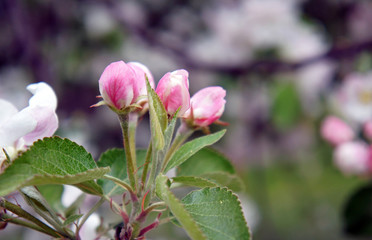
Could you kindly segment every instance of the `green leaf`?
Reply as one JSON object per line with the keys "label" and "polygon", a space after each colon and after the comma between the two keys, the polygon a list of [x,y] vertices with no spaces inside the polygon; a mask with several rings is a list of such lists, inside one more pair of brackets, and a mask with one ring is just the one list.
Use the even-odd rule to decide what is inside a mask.
{"label": "green leaf", "polygon": [[164,148],[165,143],[164,142],[164,136],[163,134],[168,124],[168,116],[166,111],[160,99],[156,93],[151,87],[148,80],[146,79],[148,97],[149,101],[149,106],[150,122],[151,132],[153,140],[153,145],[156,149],[160,150]]}
{"label": "green leaf", "polygon": [[372,237],[372,201],[371,203],[372,195],[372,184],[368,182],[368,184],[364,186],[359,189],[354,193],[352,195],[348,200],[345,207],[343,215],[344,227],[345,231],[349,234],[353,236],[364,237]]}
{"label": "green leaf", "polygon": [[167,172],[171,169],[178,166],[184,162],[200,150],[206,146],[212,145],[213,144],[219,140],[225,134],[226,130],[221,130],[219,132],[201,137],[198,138],[188,142],[183,145],[173,154],[166,167],[164,172],[166,173]]}
{"label": "green leaf", "polygon": [[211,148],[206,148],[202,149],[198,152],[177,168],[177,176],[200,176],[205,173],[216,172],[226,172],[231,174],[235,174],[235,170],[233,166],[230,162],[224,155],[217,151]]}
{"label": "green leaf", "polygon": [[59,211],[64,209],[63,205],[61,201],[63,192],[64,190],[63,185],[54,185],[50,184],[52,185],[41,185],[37,187],[37,188],[41,194],[50,205],[55,211]]}
{"label": "green leaf", "polygon": [[234,174],[230,174],[225,172],[211,172],[209,173],[205,173],[200,176],[213,182],[222,187],[227,187],[233,191],[236,192],[244,191],[245,190],[245,186],[241,178],[238,176]]}
{"label": "green leaf", "polygon": [[60,229],[59,228],[62,223],[57,215],[57,213],[52,209],[48,203],[35,186],[27,186],[20,189],[20,192],[23,197],[28,204],[28,205],[32,207],[37,214],[57,229],[62,230]]}
{"label": "green leaf", "polygon": [[234,168],[227,158],[222,154],[215,150],[211,148],[204,148],[201,150],[177,168],[177,176],[196,176],[205,179],[214,183],[218,186],[227,187],[232,190],[237,192],[240,191],[244,191],[245,187],[244,183],[239,176],[236,175]]}
{"label": "green leaf", "polygon": [[276,84],[272,90],[273,102],[272,109],[271,113],[274,124],[278,127],[284,129],[294,125],[298,120],[301,114],[301,108],[300,99],[297,90],[292,82],[285,82],[281,81]]}
{"label": "green leaf", "polygon": [[68,218],[69,217],[73,215],[75,215],[75,213],[79,211],[80,208],[84,202],[86,196],[85,194],[81,194],[73,203],[64,210],[64,216]]}
{"label": "green leaf", "polygon": [[69,184],[77,186],[82,190],[89,193],[98,195],[102,195],[102,188],[92,180],[100,178],[109,171],[109,168],[98,168],[91,155],[81,146],[67,139],[62,139],[58,137],[52,137],[37,141],[29,150],[13,161],[11,165],[0,175],[0,196],[6,195],[22,187],[32,185],[57,184]]}
{"label": "green leaf", "polygon": [[186,176],[182,176],[180,177],[176,177],[172,178],[172,188],[174,184],[177,188],[178,185],[184,186],[183,185],[189,186],[193,186],[201,188],[210,187],[217,187],[218,185],[206,179],[200,177]]}
{"label": "green leaf", "polygon": [[163,174],[159,174],[156,180],[156,193],[160,199],[162,199],[168,206],[173,215],[177,218],[178,221],[183,227],[191,239],[198,240],[202,240],[207,239],[201,231],[199,227],[191,217],[189,213],[185,209],[185,208],[181,202],[174,195],[169,189],[169,185],[168,183],[169,179]]}
{"label": "green leaf", "polygon": [[21,189],[20,190],[24,197],[39,209],[45,212],[48,212],[48,214],[52,214],[53,211],[46,200],[36,188],[32,186],[28,186]]}
{"label": "green leaf", "polygon": [[168,150],[169,147],[171,142],[172,142],[173,135],[177,120],[178,113],[180,108],[179,108],[174,115],[171,120],[171,121],[167,127],[164,132],[164,136],[165,146],[164,151]]}
{"label": "green leaf", "polygon": [[206,188],[192,192],[182,199],[185,209],[189,212],[200,228],[207,237],[207,239],[214,240],[247,240],[251,239],[250,233],[246,223],[238,197],[230,191],[225,188]]}
{"label": "green leaf", "polygon": [[63,226],[67,226],[73,223],[79,219],[84,215],[82,214],[78,214],[76,215],[72,215],[67,218],[63,223]]}
{"label": "green leaf", "polygon": [[[100,167],[110,167],[111,171],[107,174],[114,177],[115,177],[121,180],[126,181],[127,177],[126,158],[124,149],[115,148],[105,151],[101,156],[97,164]],[[100,179],[96,182],[102,187],[104,194],[115,195],[123,194],[124,190],[120,187],[118,187],[113,181],[105,179]],[[146,154],[146,150],[136,150],[137,158],[137,162],[139,166],[144,164]],[[142,174],[142,168],[140,168],[137,173],[137,175]]]}

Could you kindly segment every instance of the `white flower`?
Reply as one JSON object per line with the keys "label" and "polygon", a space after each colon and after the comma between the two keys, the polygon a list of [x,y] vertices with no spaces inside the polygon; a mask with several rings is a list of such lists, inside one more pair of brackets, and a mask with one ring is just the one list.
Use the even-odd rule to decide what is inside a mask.
{"label": "white flower", "polygon": [[0,98],[0,165],[6,159],[6,155],[2,149],[4,149],[11,159],[14,159],[17,155],[19,151],[23,151],[35,141],[42,138],[52,136],[58,127],[58,119],[55,112],[57,104],[57,98],[52,88],[48,84],[41,82],[42,83],[31,84],[26,87],[33,95],[29,101],[29,106],[19,111],[17,109],[13,104]]}
{"label": "white flower", "polygon": [[372,119],[372,72],[367,72],[369,73],[363,74],[355,73],[347,76],[338,92],[334,101],[336,107],[344,117],[344,118],[349,120],[353,124],[359,126]]}

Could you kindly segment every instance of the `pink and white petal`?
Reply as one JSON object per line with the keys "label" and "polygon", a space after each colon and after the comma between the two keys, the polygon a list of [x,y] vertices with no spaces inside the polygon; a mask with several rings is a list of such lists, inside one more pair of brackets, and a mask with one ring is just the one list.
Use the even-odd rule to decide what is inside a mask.
{"label": "pink and white petal", "polygon": [[50,107],[54,110],[56,110],[57,104],[57,99],[56,95],[54,91],[48,84],[44,82],[40,82],[40,83],[31,84],[27,86],[27,90],[29,90],[34,96],[30,98],[29,103],[30,106],[37,106]]}
{"label": "pink and white petal", "polygon": [[29,111],[30,115],[35,119],[37,123],[33,131],[27,134],[23,137],[24,140],[26,145],[32,145],[32,143],[39,139],[52,136],[54,134],[58,127],[58,118],[53,108],[49,107],[43,107],[38,106],[34,107],[29,107],[24,110]]}
{"label": "pink and white petal", "polygon": [[18,112],[17,108],[11,103],[5,100],[1,99],[0,100],[0,125],[1,125],[11,117],[14,115]]}
{"label": "pink and white petal", "polygon": [[1,124],[0,129],[0,149],[9,146],[13,146],[17,140],[18,140],[22,137],[31,132],[35,129],[37,125],[37,121],[29,111],[25,108],[8,119],[8,120]]}

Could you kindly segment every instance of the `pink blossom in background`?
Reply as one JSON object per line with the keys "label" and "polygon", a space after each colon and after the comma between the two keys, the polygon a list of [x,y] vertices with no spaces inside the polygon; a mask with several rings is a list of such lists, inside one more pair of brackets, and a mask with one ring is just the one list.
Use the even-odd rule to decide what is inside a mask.
{"label": "pink blossom in background", "polygon": [[328,116],[323,122],[321,128],[321,134],[323,138],[332,144],[336,146],[340,144],[345,142],[350,141],[354,138],[355,135],[353,130],[345,122],[338,118],[334,116]]}
{"label": "pink blossom in background", "polygon": [[226,101],[224,98],[226,96],[226,92],[223,88],[218,86],[208,87],[200,90],[190,99],[191,105],[190,109],[185,113],[184,118],[191,120],[193,125],[196,125],[201,127],[205,127],[211,124],[217,120],[221,117],[224,110]]}
{"label": "pink blossom in background", "polygon": [[[19,151],[23,151],[35,141],[42,138],[52,136],[58,127],[58,118],[56,114],[57,98],[52,88],[47,84],[43,82],[27,85],[27,90],[34,94],[29,101],[29,106],[19,111],[16,108],[13,104],[0,98],[0,149],[4,149],[10,157],[12,159],[16,157]],[[6,157],[3,151],[0,151],[0,164]]]}
{"label": "pink blossom in background", "polygon": [[103,99],[106,104],[119,110],[121,110],[130,105],[133,104],[139,95],[138,89],[135,84],[136,80],[136,73],[132,68],[122,61],[112,63],[106,67],[99,80],[99,88],[101,95]]}
{"label": "pink blossom in background", "polygon": [[336,147],[334,151],[334,162],[337,167],[346,175],[364,175],[370,173],[370,150],[369,146],[365,143],[360,141],[354,141],[350,142],[346,142]]}
{"label": "pink blossom in background", "polygon": [[189,109],[190,105],[189,82],[188,76],[189,76],[188,72],[182,69],[171,72],[166,73],[160,80],[157,86],[156,91],[164,106],[168,114],[173,115],[176,111],[180,107],[179,116],[181,116]]}
{"label": "pink blossom in background", "polygon": [[364,130],[364,135],[370,140],[372,140],[372,121],[369,121],[365,123],[364,125],[363,132]]}

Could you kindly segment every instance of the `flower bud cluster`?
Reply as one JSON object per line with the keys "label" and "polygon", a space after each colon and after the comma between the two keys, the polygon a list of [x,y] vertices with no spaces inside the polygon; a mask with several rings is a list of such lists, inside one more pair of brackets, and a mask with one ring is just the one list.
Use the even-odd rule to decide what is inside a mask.
{"label": "flower bud cluster", "polygon": [[[357,175],[364,176],[372,174],[372,144],[366,142],[372,140],[372,121],[365,122],[363,129],[358,129],[358,127],[353,128],[345,122],[339,118],[334,116],[328,116],[323,122],[321,128],[321,134],[323,138],[334,146],[333,159],[336,166],[346,175]],[[362,130],[364,138],[362,139],[356,139],[357,132]]]}
{"label": "flower bud cluster", "polygon": [[[189,74],[185,69],[181,69],[166,73],[159,81],[155,91],[162,102],[169,116],[173,116],[178,110],[178,114],[190,128],[205,128],[219,119],[224,111],[226,91],[220,87],[208,87],[197,92],[191,99],[189,91]],[[126,63],[122,61],[112,63],[106,67],[99,80],[99,87],[101,96],[104,100],[95,106],[104,104],[109,106],[113,110],[118,113],[139,112],[145,112],[147,105],[147,97],[146,80],[147,78],[152,88],[155,86],[153,76],[147,67],[139,63],[132,62]]]}

